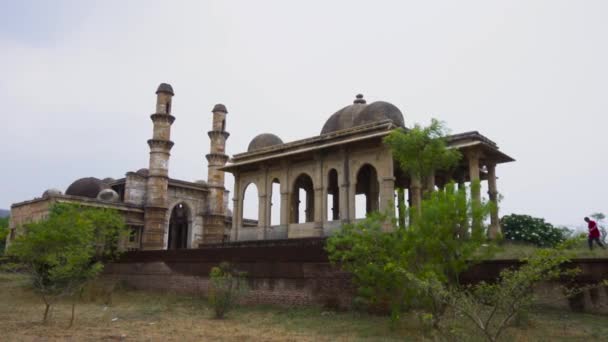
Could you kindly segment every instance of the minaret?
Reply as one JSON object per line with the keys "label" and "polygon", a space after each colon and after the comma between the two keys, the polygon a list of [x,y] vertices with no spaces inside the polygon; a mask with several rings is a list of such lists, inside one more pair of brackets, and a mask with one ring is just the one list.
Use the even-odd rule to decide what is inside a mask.
{"label": "minaret", "polygon": [[145,205],[144,222],[144,228],[142,240],[142,248],[145,250],[160,249],[164,249],[164,240],[168,202],[168,166],[170,155],[170,151],[174,143],[170,139],[170,132],[171,126],[175,119],[171,114],[172,97],[175,96],[171,85],[165,83],[161,83],[156,92],[157,96],[156,111],[151,117],[153,124],[153,138],[147,141],[150,148],[149,171],[147,182],[147,192]]}
{"label": "minaret", "polygon": [[205,224],[203,243],[223,242],[224,238],[226,209],[224,200],[225,196],[224,175],[224,171],[217,170],[226,164],[228,157],[225,153],[225,146],[229,133],[225,131],[227,110],[223,104],[216,104],[213,109],[212,130],[207,133],[210,139],[210,153],[205,156],[208,162],[209,209]]}

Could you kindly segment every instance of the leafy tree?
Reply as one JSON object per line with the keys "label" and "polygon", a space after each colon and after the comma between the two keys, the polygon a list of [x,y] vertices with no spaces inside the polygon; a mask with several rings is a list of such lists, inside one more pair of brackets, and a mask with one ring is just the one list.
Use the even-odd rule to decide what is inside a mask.
{"label": "leafy tree", "polygon": [[459,151],[452,149],[448,149],[446,140],[447,130],[442,122],[432,118],[431,125],[424,127],[417,124],[412,128],[408,130],[400,129],[394,130],[383,140],[392,150],[394,158],[398,162],[401,169],[410,176],[411,182],[411,188],[414,193],[412,205],[420,213],[421,188],[423,184],[427,184],[429,177],[434,176],[435,171],[440,170],[448,170],[454,167],[462,157]]}
{"label": "leafy tree", "polygon": [[215,319],[223,319],[228,311],[233,308],[240,295],[246,290],[246,286],[244,278],[244,273],[236,270],[228,262],[223,262],[217,266],[212,268],[210,275],[209,302],[214,310]]}
{"label": "leafy tree", "polygon": [[6,239],[8,235],[9,230],[8,229],[8,224],[9,218],[7,217],[3,217],[5,218],[0,218],[0,255],[3,255],[5,247]]}
{"label": "leafy tree", "polygon": [[552,247],[566,240],[569,233],[567,228],[561,228],[555,227],[541,218],[537,218],[526,215],[511,214],[502,217],[501,224],[505,238],[508,240],[531,243],[540,247]]}
{"label": "leafy tree", "polygon": [[[458,317],[462,317],[471,322],[475,328],[487,341],[496,341],[506,329],[520,317],[525,316],[532,306],[535,298],[533,289],[539,283],[575,274],[577,270],[568,270],[561,267],[572,255],[567,249],[574,245],[574,239],[561,244],[555,248],[539,249],[531,257],[521,260],[525,263],[517,269],[507,269],[502,271],[497,282],[493,283],[482,282],[468,287],[447,286],[439,278],[429,277],[425,279],[405,270],[408,279],[421,291],[432,297],[438,302],[452,309]],[[450,327],[441,327],[438,323],[436,327],[444,331],[455,331]],[[437,322],[438,317],[434,317]]]}
{"label": "leafy tree", "polygon": [[71,324],[73,324],[75,307],[77,296],[86,282],[94,278],[103,268],[102,262],[116,258],[119,253],[118,242],[126,233],[126,227],[122,216],[114,210],[85,207],[69,204],[55,204],[50,211],[49,217],[45,220],[27,225],[25,234],[21,235],[10,245],[9,252],[29,268],[33,288],[39,293],[45,304],[43,322],[47,321],[50,307],[57,298],[64,296],[73,296]]}
{"label": "leafy tree", "polygon": [[412,288],[406,273],[410,273],[424,279],[429,275],[443,282],[457,282],[458,275],[469,266],[470,262],[482,255],[478,251],[485,239],[485,235],[483,231],[463,235],[463,228],[468,226],[469,221],[476,219],[481,221],[488,216],[491,207],[486,203],[481,203],[478,210],[473,210],[472,203],[467,197],[465,188],[457,190],[454,184],[450,183],[443,189],[432,193],[422,202],[420,214],[408,228],[397,228],[390,232],[384,232],[382,228],[390,219],[384,214],[376,213],[371,215],[363,221],[343,226],[340,231],[328,239],[326,247],[331,262],[338,264],[353,275],[358,291],[358,300],[369,306],[389,307],[393,323],[398,320],[401,312],[408,306],[421,304],[426,305],[435,305],[429,301],[433,297],[423,296]]}

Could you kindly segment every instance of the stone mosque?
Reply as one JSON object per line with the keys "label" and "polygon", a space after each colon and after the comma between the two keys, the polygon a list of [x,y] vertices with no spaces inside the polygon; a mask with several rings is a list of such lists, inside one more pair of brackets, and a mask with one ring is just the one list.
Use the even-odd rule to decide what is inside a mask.
{"label": "stone mosque", "polygon": [[[407,128],[402,112],[391,103],[380,101],[368,103],[362,95],[357,95],[353,103],[339,110],[328,118],[318,136],[285,143],[277,135],[269,133],[258,134],[251,142],[246,152],[236,154],[230,158],[224,152],[229,134],[226,130],[227,107],[218,103],[212,110],[212,126],[209,132],[210,150],[206,157],[208,164],[208,180],[192,182],[169,178],[169,160],[172,146],[171,127],[176,118],[172,115],[173,87],[163,82],[156,91],[156,111],[150,116],[153,123],[153,136],[148,141],[150,152],[148,168],[128,173],[121,179],[87,177],[76,180],[63,192],[56,189],[45,190],[41,197],[11,205],[8,244],[21,233],[23,225],[45,218],[53,203],[74,203],[86,206],[117,209],[123,216],[131,232],[124,246],[130,250],[152,250],[197,248],[202,245],[251,240],[276,240],[328,236],[345,224],[356,220],[356,211],[394,211],[394,203],[417,201],[415,187],[433,188],[440,187],[452,180],[461,185],[474,180],[487,181],[489,200],[497,202],[496,165],[515,160],[500,151],[496,143],[475,131],[448,136],[449,147],[460,150],[464,158],[456,169],[449,172],[438,170],[427,184],[417,185],[401,172],[383,138],[396,128]],[[243,218],[244,193],[250,186],[258,189],[258,220]],[[232,173],[235,178],[232,213],[228,208],[229,193],[225,187],[224,172]],[[500,231],[498,211],[491,214],[489,235],[494,236]],[[273,222],[271,210],[278,205],[280,214],[277,222]],[[273,204],[273,191],[280,191],[279,201]],[[397,188],[406,189],[407,196],[397,196]],[[481,193],[472,193],[473,199],[480,199]],[[365,208],[356,209],[357,203],[364,203]],[[364,202],[355,199],[365,197]]]}

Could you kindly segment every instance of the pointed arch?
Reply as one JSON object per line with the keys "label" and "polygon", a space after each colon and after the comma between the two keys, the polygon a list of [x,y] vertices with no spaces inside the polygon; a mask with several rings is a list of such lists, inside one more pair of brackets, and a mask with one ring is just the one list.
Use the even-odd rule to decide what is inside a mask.
{"label": "pointed arch", "polygon": [[291,197],[290,223],[297,223],[314,222],[314,190],[312,177],[305,173],[301,173],[293,182]]}
{"label": "pointed arch", "polygon": [[356,218],[363,218],[375,211],[379,211],[379,187],[378,174],[376,168],[370,164],[364,164],[357,172],[355,191],[356,196],[355,201],[355,210]]}

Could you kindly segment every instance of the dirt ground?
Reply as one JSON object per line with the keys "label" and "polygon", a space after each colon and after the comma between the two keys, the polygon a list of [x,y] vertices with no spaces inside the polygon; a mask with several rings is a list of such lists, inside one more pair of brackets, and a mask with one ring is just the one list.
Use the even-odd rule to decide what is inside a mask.
{"label": "dirt ground", "polygon": [[[395,329],[390,330],[388,318],[353,312],[334,312],[316,308],[241,307],[229,313],[225,320],[212,319],[212,313],[203,299],[178,295],[119,290],[114,293],[109,305],[105,296],[88,295],[86,301],[77,305],[77,318],[74,326],[68,329],[70,314],[70,304],[67,300],[59,303],[52,309],[50,322],[42,325],[43,305],[41,299],[28,288],[24,276],[12,274],[0,274],[0,341],[394,341],[427,341],[438,340],[413,316],[405,316]],[[527,326],[508,329],[503,341],[582,341],[590,339],[608,341],[608,316],[593,315],[544,310],[533,313]],[[472,333],[463,339],[469,341],[481,340]]]}

